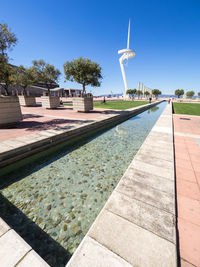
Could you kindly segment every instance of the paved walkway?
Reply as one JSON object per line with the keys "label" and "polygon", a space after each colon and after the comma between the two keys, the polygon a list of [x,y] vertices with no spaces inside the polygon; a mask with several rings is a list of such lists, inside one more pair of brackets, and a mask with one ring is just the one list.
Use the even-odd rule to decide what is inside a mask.
{"label": "paved walkway", "polygon": [[189,267],[200,266],[200,117],[196,116],[180,115],[173,115],[174,125],[175,149],[176,171],[177,189],[178,211],[178,227],[180,247],[181,267]]}
{"label": "paved walkway", "polygon": [[89,113],[81,113],[74,111],[72,107],[63,106],[53,110],[49,110],[41,107],[40,105],[36,107],[21,107],[22,112],[23,116],[23,121],[22,121],[16,125],[6,129],[0,129],[0,142],[20,137],[36,133],[41,131],[53,129],[73,124],[78,124],[86,122],[91,122],[104,115],[109,114],[119,114],[119,112],[113,110],[95,109]]}

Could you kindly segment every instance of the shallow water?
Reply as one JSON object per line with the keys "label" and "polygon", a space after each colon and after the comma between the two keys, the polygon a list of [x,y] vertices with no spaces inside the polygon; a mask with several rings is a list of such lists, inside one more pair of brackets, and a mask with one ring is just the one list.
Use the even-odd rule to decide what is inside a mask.
{"label": "shallow water", "polygon": [[[1,193],[0,214],[28,243],[52,266],[64,266],[83,238],[127,168],[166,105],[166,103],[163,103],[118,125],[78,145],[72,147],[68,147],[66,151],[61,153],[55,153],[50,158],[41,160],[41,164],[31,163],[27,166],[15,171],[16,180],[0,190]],[[14,174],[8,174],[3,178],[12,181]]]}

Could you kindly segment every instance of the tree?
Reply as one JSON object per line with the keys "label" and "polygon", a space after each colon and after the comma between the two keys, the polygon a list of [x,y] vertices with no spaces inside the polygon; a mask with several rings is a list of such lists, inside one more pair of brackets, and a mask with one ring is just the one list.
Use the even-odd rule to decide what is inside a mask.
{"label": "tree", "polygon": [[189,97],[193,97],[195,93],[194,91],[189,91],[185,93],[187,94],[186,95]]}
{"label": "tree", "polygon": [[198,92],[198,96],[200,97],[200,92]]}
{"label": "tree", "polygon": [[68,80],[72,82],[76,82],[82,84],[83,88],[83,94],[87,93],[86,92],[86,88],[85,90],[86,85],[90,85],[94,87],[99,87],[100,85],[100,81],[102,78],[101,72],[101,68],[98,63],[94,62],[93,62],[89,59],[83,58],[81,57],[77,59],[70,62],[68,60],[64,65],[64,71],[66,80]]}
{"label": "tree", "polygon": [[15,85],[21,86],[23,88],[22,95],[27,95],[27,94],[26,90],[29,85],[33,85],[37,83],[37,75],[33,67],[29,68],[26,68],[22,66],[19,66],[12,76],[12,83]]}
{"label": "tree", "polygon": [[144,93],[146,96],[147,97],[151,94],[147,91],[144,92]]}
{"label": "tree", "polygon": [[135,89],[129,89],[126,91],[127,92],[125,93],[130,95],[128,96],[136,94],[137,90]]}
{"label": "tree", "polygon": [[11,47],[14,47],[17,41],[15,34],[10,31],[7,24],[0,24],[0,82],[2,87],[4,88],[6,96],[7,95],[9,95],[8,88],[10,84],[11,86],[12,79],[11,77],[14,71],[12,67],[9,63],[8,60],[9,60],[7,52],[13,48]]}
{"label": "tree", "polygon": [[178,97],[178,98],[182,95],[184,95],[184,90],[182,89],[179,89],[175,90],[175,95],[179,96]]}
{"label": "tree", "polygon": [[14,47],[17,41],[16,35],[9,30],[7,24],[0,24],[0,56],[6,58],[7,58],[7,51],[11,49],[12,49],[13,45]]}
{"label": "tree", "polygon": [[13,67],[9,64],[8,65],[8,60],[6,59],[2,59],[4,60],[0,60],[0,82],[1,86],[4,90],[5,91],[5,95],[9,96],[9,92],[8,90],[9,86],[13,84],[13,79],[12,77],[14,73],[14,71]]}
{"label": "tree", "polygon": [[156,97],[162,93],[159,89],[153,89],[152,92],[152,94]]}
{"label": "tree", "polygon": [[50,90],[57,81],[58,83],[58,79],[61,73],[61,72],[52,65],[49,64],[42,60],[34,60],[33,63],[32,71],[36,73],[34,74],[38,82],[41,82],[45,84],[48,90],[48,94],[50,97]]}

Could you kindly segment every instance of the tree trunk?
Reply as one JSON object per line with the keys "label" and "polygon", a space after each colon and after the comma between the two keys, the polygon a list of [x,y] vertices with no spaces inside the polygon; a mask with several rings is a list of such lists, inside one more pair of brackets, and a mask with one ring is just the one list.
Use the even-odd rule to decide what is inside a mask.
{"label": "tree trunk", "polygon": [[83,96],[85,93],[85,84],[83,84]]}
{"label": "tree trunk", "polygon": [[22,86],[23,89],[22,94],[22,95],[26,96],[27,95],[26,88],[28,86]]}
{"label": "tree trunk", "polygon": [[6,83],[4,87],[5,93],[6,94],[4,95],[9,96],[8,85]]}

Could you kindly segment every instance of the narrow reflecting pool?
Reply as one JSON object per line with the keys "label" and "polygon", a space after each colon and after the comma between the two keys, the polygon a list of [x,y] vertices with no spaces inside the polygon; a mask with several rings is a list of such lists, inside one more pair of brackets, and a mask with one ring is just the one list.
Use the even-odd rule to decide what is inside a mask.
{"label": "narrow reflecting pool", "polygon": [[1,191],[0,210],[0,216],[6,220],[51,266],[64,266],[83,238],[127,168],[166,105],[166,102],[161,104],[146,111],[98,135],[80,141],[70,146],[69,144],[61,146],[50,155],[46,154],[44,157],[34,161],[29,161],[20,168],[1,177],[0,184]]}

